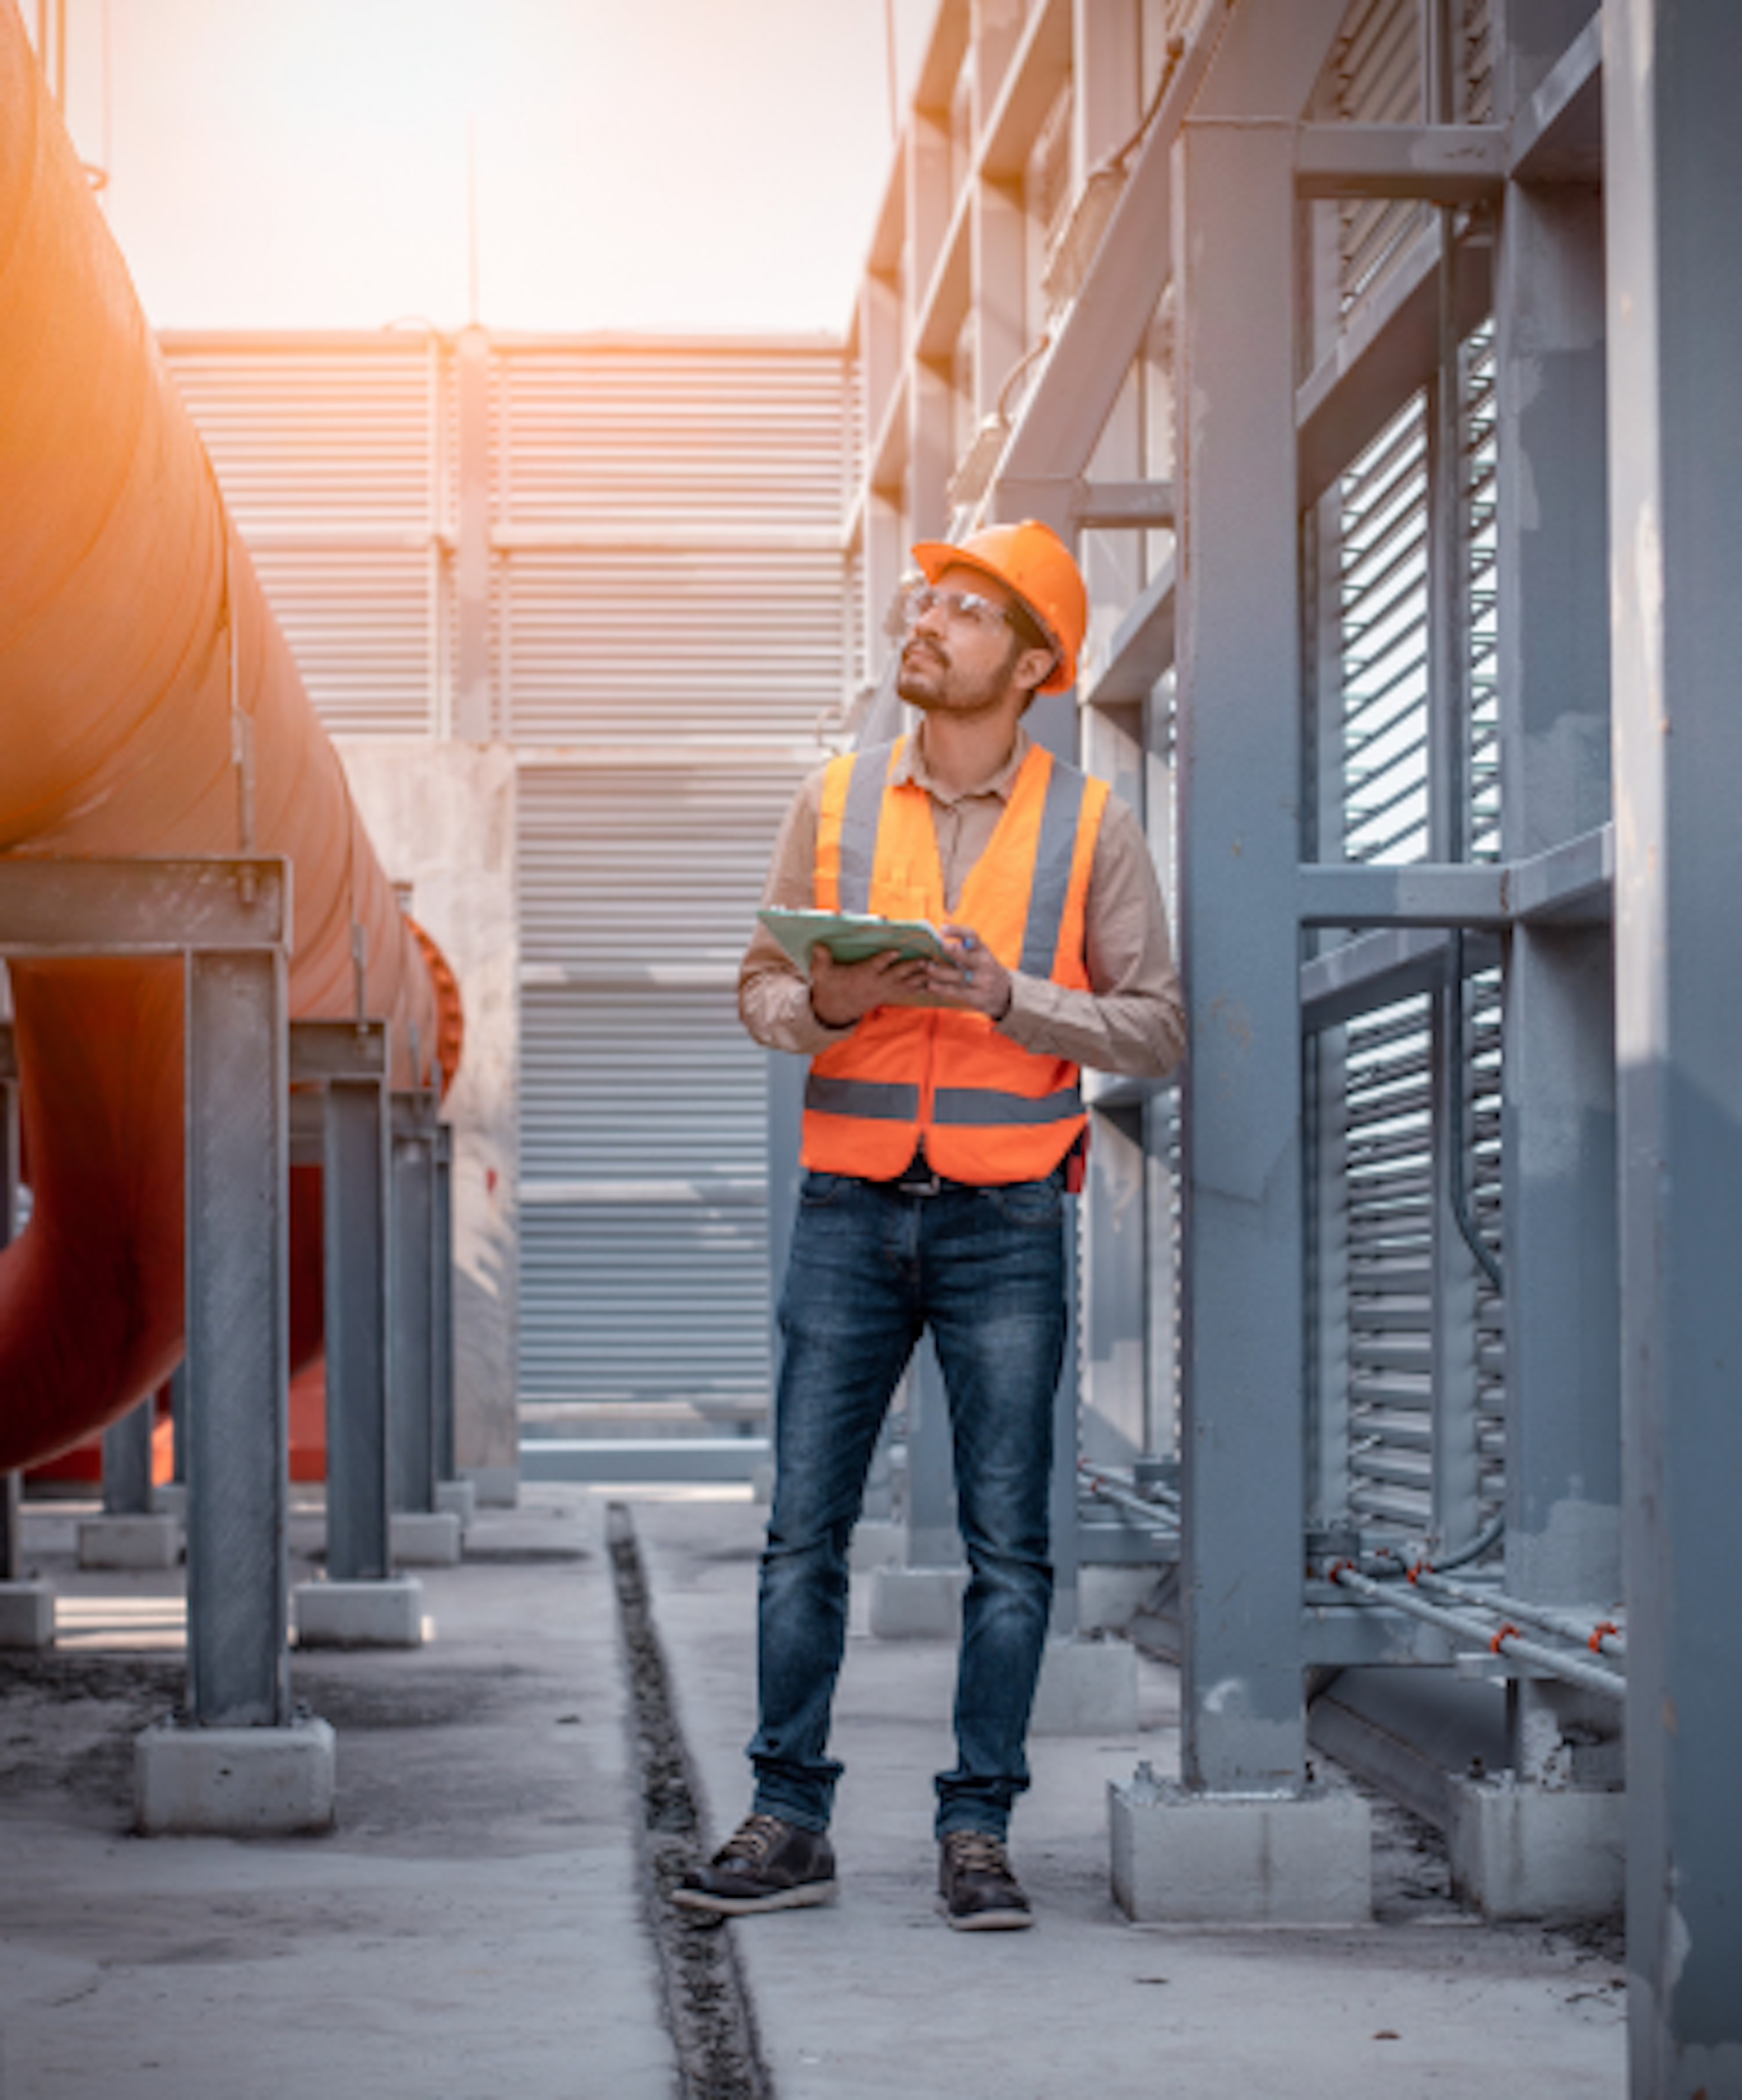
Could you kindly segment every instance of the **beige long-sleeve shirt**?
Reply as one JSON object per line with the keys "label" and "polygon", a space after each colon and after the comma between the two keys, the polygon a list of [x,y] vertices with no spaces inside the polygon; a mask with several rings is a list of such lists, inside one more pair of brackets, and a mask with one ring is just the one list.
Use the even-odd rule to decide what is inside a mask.
{"label": "beige long-sleeve shirt", "polygon": [[[998,1027],[1021,1048],[1097,1070],[1136,1076],[1165,1076],[1179,1063],[1186,1043],[1184,1006],[1158,882],[1141,827],[1129,809],[1110,796],[1097,838],[1086,901],[1085,936],[1089,990],[1073,990],[1039,977],[1012,972],[1011,1005]],[[947,910],[954,914],[968,875],[990,840],[1030,743],[1025,731],[1019,730],[1011,756],[997,774],[963,792],[943,788],[926,770],[917,736],[909,738],[895,777],[924,786],[931,798]],[[768,1047],[811,1057],[852,1034],[820,1022],[811,1008],[809,984],[775,939],[758,925],[740,966],[739,1013],[752,1037]],[[763,893],[764,905],[806,909],[814,904],[814,862],[824,768],[802,785],[783,820]]]}

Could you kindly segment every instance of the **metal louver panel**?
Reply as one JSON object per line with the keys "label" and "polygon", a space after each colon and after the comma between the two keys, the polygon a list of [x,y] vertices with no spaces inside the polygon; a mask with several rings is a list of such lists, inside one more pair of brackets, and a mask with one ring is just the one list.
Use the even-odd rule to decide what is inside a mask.
{"label": "metal louver panel", "polygon": [[838,549],[802,557],[721,552],[642,554],[602,546],[559,552],[516,551],[498,564],[496,642],[500,688],[510,695],[510,732],[520,743],[620,743],[633,739],[712,738],[739,744],[747,737],[808,738],[841,698],[843,563]]}
{"label": "metal louver panel", "polygon": [[316,708],[329,726],[340,731],[430,733],[437,719],[443,655],[437,437],[442,373],[434,339],[417,335],[330,338],[170,335],[162,347]]}
{"label": "metal louver panel", "polygon": [[331,343],[251,337],[171,336],[163,338],[165,355],[208,451],[236,523],[249,541],[283,532],[430,533],[435,525],[433,435],[436,410],[437,368],[430,342],[420,337],[385,337],[378,347],[364,348],[353,338]]}
{"label": "metal louver panel", "polygon": [[1428,603],[1427,433],[1423,399],[1418,395],[1344,475],[1340,543],[1343,744],[1345,774],[1343,840],[1346,858],[1365,862],[1416,859],[1426,850],[1427,817],[1427,631]]}
{"label": "metal louver panel", "polygon": [[342,732],[428,734],[437,677],[439,579],[434,551],[303,549],[269,543],[254,550],[254,567],[315,704],[328,728]]}
{"label": "metal louver panel", "polygon": [[[1504,1506],[1506,1459],[1505,1304],[1458,1239],[1467,1229],[1492,1252],[1499,1246],[1501,998],[1496,970],[1464,980],[1461,1005],[1419,995],[1350,1021],[1324,1065],[1336,1078],[1334,1159],[1342,1198],[1320,1207],[1321,1230],[1338,1236],[1334,1251],[1321,1248],[1322,1272],[1336,1276],[1341,1301],[1325,1308],[1339,1343],[1345,1389],[1331,1404],[1347,1425],[1347,1508],[1371,1536],[1420,1540],[1471,1521],[1437,1440],[1475,1454],[1475,1519],[1481,1522]],[[1462,687],[1435,699],[1429,672],[1431,475],[1425,398],[1418,395],[1344,474],[1337,533],[1342,845],[1349,860],[1406,862],[1430,854],[1429,792],[1436,704],[1461,726],[1465,808],[1458,823],[1471,852],[1491,858],[1499,849],[1494,496],[1497,465],[1492,342],[1484,330],[1465,345],[1460,361],[1460,424],[1456,455],[1458,591],[1467,614]],[[1440,1359],[1447,1311],[1438,1294],[1460,1270],[1474,1277],[1475,1341],[1462,1370]],[[1445,1030],[1454,1030],[1449,1087],[1435,1079]],[[1458,1223],[1455,1186],[1466,1190]]]}
{"label": "metal louver panel", "polygon": [[505,529],[590,527],[620,540],[653,529],[715,541],[730,530],[792,545],[812,534],[820,547],[837,545],[845,497],[849,413],[839,347],[713,350],[703,346],[591,344],[518,348],[509,343],[499,347],[496,515]]}
{"label": "metal louver panel", "polygon": [[[1352,0],[1330,62],[1325,93],[1330,114],[1342,120],[1369,123],[1420,122],[1424,111],[1419,0]],[[1335,206],[1340,229],[1341,306],[1345,315],[1378,288],[1397,260],[1429,222],[1429,208],[1414,202],[1349,200]]]}
{"label": "metal louver panel", "polygon": [[769,1363],[765,1057],[738,1023],[734,980],[774,837],[800,768],[772,754],[753,763],[530,765],[520,775],[520,871],[523,922],[522,1241],[522,1392],[533,1423],[584,1409],[599,1427],[624,1411],[645,1427],[664,1410],[686,1410],[692,1423],[759,1418],[766,1405]]}
{"label": "metal louver panel", "polygon": [[1350,1025],[1346,1050],[1346,1151],[1350,1509],[1367,1524],[1422,1537],[1431,1527],[1431,1328],[1434,1265],[1432,1222],[1431,1039],[1427,1000],[1417,998]]}

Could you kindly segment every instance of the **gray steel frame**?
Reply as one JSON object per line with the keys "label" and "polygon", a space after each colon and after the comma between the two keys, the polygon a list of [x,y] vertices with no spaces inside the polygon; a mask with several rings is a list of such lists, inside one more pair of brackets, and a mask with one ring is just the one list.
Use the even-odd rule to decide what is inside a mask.
{"label": "gray steel frame", "polygon": [[176,955],[185,959],[187,982],[187,1130],[188,1712],[196,1724],[284,1726],[291,1719],[287,1643],[288,1361],[285,1242],[289,1155],[285,958],[291,920],[291,868],[280,859],[138,862],[0,862],[0,951],[10,958]]}
{"label": "gray steel frame", "polygon": [[[1742,1356],[1729,1262],[1742,1175],[1735,1049],[1742,1003],[1723,917],[1736,885],[1735,674],[1742,607],[1728,578],[1742,532],[1742,405],[1717,345],[1742,340],[1742,263],[1726,220],[1742,151],[1731,104],[1742,68],[1742,15],[1694,0],[1507,0],[1494,17],[1493,120],[1454,124],[1446,0],[1423,3],[1423,124],[1304,123],[1344,0],[1214,0],[1131,152],[1098,245],[1010,415],[976,371],[974,412],[1003,421],[1001,452],[952,485],[936,456],[950,409],[939,383],[901,389],[897,320],[905,283],[915,354],[941,368],[955,324],[996,315],[998,354],[1022,355],[1006,277],[981,293],[963,231],[996,223],[985,192],[1021,179],[1039,43],[1060,33],[1045,9],[993,55],[962,195],[946,209],[920,196],[951,143],[915,123],[902,172],[906,243],[884,227],[860,317],[872,439],[858,527],[873,609],[902,532],[986,520],[1041,515],[1062,531],[1176,519],[1175,554],[1135,590],[1081,699],[1094,717],[1144,704],[1178,655],[1183,942],[1195,1039],[1187,1088],[1183,1402],[1186,1777],[1209,1790],[1299,1783],[1303,1664],[1452,1660],[1444,1630],[1301,1577],[1300,1524],[1321,1555],[1348,1550],[1336,1220],[1344,1024],[1398,999],[1427,995],[1433,1013],[1433,1527],[1454,1546],[1491,1490],[1475,1359],[1481,1260],[1469,1245],[1471,977],[1502,973],[1498,1275],[1505,1281],[1505,1591],[1538,1608],[1612,1604],[1628,1568],[1630,1925],[1635,2093],[1742,2091],[1741,1939],[1742,1825],[1727,1807],[1738,1685],[1718,1563],[1742,1433],[1722,1367]],[[1334,740],[1303,749],[1303,632],[1321,668],[1343,645],[1315,574],[1347,471],[1413,398],[1425,395],[1429,444],[1429,858],[1408,867],[1337,864],[1346,760]],[[1460,472],[1465,345],[1493,318],[1501,834],[1497,862],[1471,860],[1470,533]],[[1328,320],[1299,232],[1316,199],[1413,198],[1434,208],[1360,305]],[[1168,285],[1182,387],[1173,477],[1133,483],[1121,405]],[[1528,1780],[1577,1702],[1507,1659],[1514,1768]],[[1096,38],[1123,35],[1127,10],[1072,10],[1068,51],[1079,95],[1099,95]],[[1131,1324],[1121,1274],[1087,1278],[1087,1361]],[[1153,1541],[1100,1513],[1078,1531],[1086,1555],[1154,1555]],[[933,54],[946,71],[988,24],[964,11]]]}

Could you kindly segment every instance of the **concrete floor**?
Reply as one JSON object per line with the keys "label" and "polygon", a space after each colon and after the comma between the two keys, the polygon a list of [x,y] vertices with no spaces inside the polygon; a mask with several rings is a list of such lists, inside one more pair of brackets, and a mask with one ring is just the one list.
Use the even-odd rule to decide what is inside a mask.
{"label": "concrete floor", "polygon": [[[82,1574],[73,1564],[73,1509],[34,1505],[27,1512],[27,1555],[60,1595],[61,1645],[49,1658],[0,1657],[0,2100],[669,2100],[677,2078],[643,1905],[635,1789],[602,1490],[532,1487],[516,1510],[481,1512],[460,1568],[422,1571],[434,1638],[421,1650],[298,1657],[297,1693],[339,1731],[339,1826],[329,1837],[284,1842],[130,1837],[131,1736],[180,1696],[179,1576]],[[1436,1850],[1401,1817],[1381,1815],[1375,1924],[1354,1931],[1135,1930],[1108,1897],[1105,1787],[1145,1757],[1165,1771],[1178,1757],[1172,1674],[1144,1666],[1141,1734],[1120,1740],[1039,1740],[1012,1846],[1040,1916],[1027,1935],[952,1935],[933,1914],[930,1773],[948,1756],[949,1648],[854,1636],[842,1685],[836,1748],[849,1764],[836,1832],[844,1887],[835,1908],[737,1922],[732,1934],[779,2100],[981,2100],[1167,2093],[1180,2100],[1619,2100],[1625,2090],[1624,1993],[1612,1944],[1473,1923],[1449,1903]],[[632,1513],[700,1790],[718,1835],[742,1812],[752,1686],[752,1605],[760,1514],[743,1496],[610,1490]],[[298,1558],[318,1539],[316,1515],[293,1520]]]}

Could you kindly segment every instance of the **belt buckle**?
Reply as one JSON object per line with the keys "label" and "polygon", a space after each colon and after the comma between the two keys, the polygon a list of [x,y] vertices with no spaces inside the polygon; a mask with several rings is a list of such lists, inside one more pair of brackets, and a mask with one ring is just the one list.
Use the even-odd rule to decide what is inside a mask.
{"label": "belt buckle", "polygon": [[940,1192],[943,1185],[942,1178],[929,1160],[912,1163],[896,1181],[894,1186],[899,1193],[924,1197],[934,1196]]}

